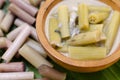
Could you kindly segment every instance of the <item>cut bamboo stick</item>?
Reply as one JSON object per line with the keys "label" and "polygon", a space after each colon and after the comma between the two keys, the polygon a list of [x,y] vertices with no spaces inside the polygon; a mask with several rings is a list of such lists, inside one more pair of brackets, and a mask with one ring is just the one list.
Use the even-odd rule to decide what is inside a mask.
{"label": "cut bamboo stick", "polygon": [[[37,41],[39,41],[38,38],[36,30],[33,26],[30,25],[31,31],[31,37],[35,39]],[[15,25],[19,27],[21,25],[25,23],[27,23],[19,19],[16,19],[14,23]]]}
{"label": "cut bamboo stick", "polygon": [[78,20],[79,28],[82,30],[88,30],[89,28],[88,15],[88,6],[85,4],[80,4],[78,7]]}
{"label": "cut bamboo stick", "polygon": [[69,52],[69,57],[74,59],[85,60],[90,60],[101,59],[106,57],[106,48],[104,47],[79,47],[69,46],[68,50]]}
{"label": "cut bamboo stick", "polygon": [[5,15],[5,12],[2,10],[0,10],[0,23],[1,23]]}
{"label": "cut bamboo stick", "polygon": [[47,57],[47,53],[44,49],[41,44],[31,39],[28,39],[26,42],[27,45],[36,51],[41,55],[46,58]]}
{"label": "cut bamboo stick", "polygon": [[56,70],[46,65],[41,65],[39,68],[39,73],[43,76],[48,78],[52,80],[65,80],[66,78],[66,73],[63,73]]}
{"label": "cut bamboo stick", "polygon": [[120,13],[118,11],[114,11],[109,25],[108,26],[106,33],[107,39],[105,43],[106,49],[107,47],[107,51],[108,53],[111,49],[113,45],[115,38],[117,34],[120,23]]}
{"label": "cut bamboo stick", "polygon": [[67,42],[68,45],[76,46],[81,45],[85,45],[98,42],[99,40],[100,42],[100,36],[101,38],[100,33],[100,31],[98,30],[93,31],[84,33],[81,33],[75,36],[69,40]]}
{"label": "cut bamboo stick", "polygon": [[58,10],[58,18],[59,26],[61,34],[61,36],[63,39],[71,37],[70,36],[69,23],[69,14],[68,7],[64,5],[63,5],[59,7]]}
{"label": "cut bamboo stick", "polygon": [[2,59],[6,62],[10,62],[10,61],[19,49],[25,41],[30,34],[31,30],[29,26],[26,24],[25,24],[21,25],[21,26],[25,27],[17,37],[12,44],[4,54],[3,53]]}
{"label": "cut bamboo stick", "polygon": [[42,0],[29,0],[33,6],[38,6]]}
{"label": "cut bamboo stick", "polygon": [[89,19],[88,17],[89,23],[96,24],[102,22],[107,18],[108,18],[109,14],[108,12],[93,12],[89,14]]}
{"label": "cut bamboo stick", "polygon": [[111,10],[111,8],[107,6],[95,6],[93,5],[91,6],[92,5],[88,6],[89,11],[93,12],[94,11],[106,12],[110,12]]}
{"label": "cut bamboo stick", "polygon": [[90,31],[92,31],[99,30],[100,32],[100,37],[101,35],[100,40],[106,40],[106,36],[104,32],[103,33],[103,29],[104,25],[102,24],[93,24],[91,25],[90,26]]}
{"label": "cut bamboo stick", "polygon": [[12,42],[7,39],[4,37],[0,37],[0,48],[9,48],[12,43]]}
{"label": "cut bamboo stick", "polygon": [[11,0],[9,1],[15,4],[22,9],[28,13],[32,16],[35,16],[37,14],[38,10],[37,8],[29,4],[28,4],[21,0]]}
{"label": "cut bamboo stick", "polygon": [[24,63],[22,62],[14,62],[10,63],[1,63],[0,66],[0,72],[23,72],[24,70]]}
{"label": "cut bamboo stick", "polygon": [[9,8],[10,11],[21,19],[28,23],[28,24],[32,24],[35,23],[35,18],[28,14],[28,13],[21,9],[17,6],[15,4],[11,3],[8,8]]}
{"label": "cut bamboo stick", "polygon": [[56,31],[58,28],[58,22],[56,18],[50,18],[49,23],[49,39],[52,46],[56,46],[60,44],[61,42],[61,40],[60,33],[56,32]]}
{"label": "cut bamboo stick", "polygon": [[20,27],[19,27],[15,29],[14,30],[7,34],[7,38],[11,41],[15,40],[15,39],[19,34],[24,27],[22,26]]}
{"label": "cut bamboo stick", "polygon": [[32,72],[13,72],[11,73],[0,73],[0,80],[33,80],[34,78],[34,73]]}
{"label": "cut bamboo stick", "polygon": [[1,39],[0,37],[0,48],[5,48],[7,46],[6,43],[6,38],[2,37]]}
{"label": "cut bamboo stick", "polygon": [[0,27],[3,31],[8,32],[12,24],[14,19],[14,15],[10,12],[8,12],[0,24]]}
{"label": "cut bamboo stick", "polygon": [[35,67],[38,68],[40,68],[38,67],[44,64],[47,65],[51,67],[52,67],[54,66],[50,63],[43,57],[37,52],[33,49],[26,45],[22,45],[24,46],[19,50],[19,54],[23,57]]}

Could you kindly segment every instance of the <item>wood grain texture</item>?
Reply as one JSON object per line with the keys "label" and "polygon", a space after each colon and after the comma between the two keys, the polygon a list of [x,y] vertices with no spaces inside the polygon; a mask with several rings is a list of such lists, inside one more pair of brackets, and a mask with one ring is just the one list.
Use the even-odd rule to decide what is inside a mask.
{"label": "wood grain texture", "polygon": [[[36,23],[38,37],[41,43],[48,53],[48,56],[54,61],[65,68],[72,71],[81,72],[95,72],[106,68],[110,66],[119,60],[120,56],[120,47],[118,47],[118,49],[111,55],[103,59],[97,60],[93,60],[85,61],[77,60],[66,57],[63,55],[59,53],[53,48],[52,47],[49,43],[45,35],[44,29],[45,23],[46,18],[48,14],[51,9],[52,8],[58,3],[63,0],[47,0],[43,6],[41,8],[38,13]],[[120,12],[120,9],[117,7],[119,6],[117,6],[109,0],[100,0],[109,5],[112,7],[114,8],[112,9],[119,10]]]}

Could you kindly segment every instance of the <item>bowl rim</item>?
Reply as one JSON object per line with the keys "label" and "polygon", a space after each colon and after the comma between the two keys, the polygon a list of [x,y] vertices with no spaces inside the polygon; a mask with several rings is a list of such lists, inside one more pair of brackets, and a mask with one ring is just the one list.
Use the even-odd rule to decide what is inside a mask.
{"label": "bowl rim", "polygon": [[62,67],[66,67],[68,65],[74,67],[89,68],[104,67],[106,68],[107,67],[118,61],[120,57],[120,45],[116,50],[116,51],[109,56],[103,59],[97,60],[91,60],[87,61],[83,60],[77,60],[69,58],[63,55],[58,52],[50,45],[48,40],[45,34],[44,25],[45,27],[45,21],[50,8],[53,8],[51,7],[62,0],[47,0],[45,3],[40,9],[37,16],[36,23],[36,28],[39,40],[40,41],[42,45],[48,53],[48,56],[54,60],[54,61],[58,63],[58,61],[60,65],[64,65],[63,64],[65,65]]}

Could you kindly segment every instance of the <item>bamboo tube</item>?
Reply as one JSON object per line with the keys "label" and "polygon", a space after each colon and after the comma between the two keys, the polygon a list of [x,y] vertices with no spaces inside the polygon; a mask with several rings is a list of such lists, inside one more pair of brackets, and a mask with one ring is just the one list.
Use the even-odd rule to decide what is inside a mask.
{"label": "bamboo tube", "polygon": [[59,7],[58,10],[58,20],[60,27],[59,25],[60,28],[61,36],[63,39],[71,37],[70,36],[69,23],[69,14],[68,7],[65,5],[63,5]]}
{"label": "bamboo tube", "polygon": [[59,33],[55,31],[58,29],[58,22],[56,18],[50,18],[49,23],[49,36],[50,44],[55,47],[56,46],[60,44],[61,42],[61,37]]}
{"label": "bamboo tube", "polygon": [[90,60],[101,59],[106,57],[106,48],[104,47],[79,47],[69,46],[68,50],[69,52],[69,57],[74,59],[85,60]]}
{"label": "bamboo tube", "polygon": [[32,72],[13,72],[11,73],[0,73],[0,80],[33,80],[34,78],[34,73]]}
{"label": "bamboo tube", "polygon": [[36,51],[44,57],[46,58],[47,57],[47,53],[44,49],[41,44],[31,39],[28,39],[26,43],[27,45]]}
{"label": "bamboo tube", "polygon": [[85,45],[95,43],[100,41],[101,34],[99,30],[94,30],[96,31],[92,31],[79,34],[68,40],[67,43],[69,45],[76,46],[81,45]]}
{"label": "bamboo tube", "polygon": [[0,37],[3,37],[4,35],[3,31],[0,29]]}
{"label": "bamboo tube", "polygon": [[10,61],[16,53],[21,46],[25,41],[29,35],[31,31],[31,30],[27,24],[25,24],[21,25],[21,26],[25,27],[17,37],[12,44],[4,54],[3,53],[2,59],[6,61],[4,62],[10,62]]}
{"label": "bamboo tube", "polygon": [[2,7],[5,2],[5,0],[0,0],[0,9]]}
{"label": "bamboo tube", "polygon": [[28,24],[32,24],[35,23],[35,18],[28,14],[28,13],[21,9],[17,6],[15,4],[11,3],[8,8],[10,8],[8,9],[21,19],[28,23]]}
{"label": "bamboo tube", "polygon": [[29,0],[33,6],[38,6],[42,0]]}
{"label": "bamboo tube", "polygon": [[39,73],[43,76],[48,78],[52,80],[65,80],[66,76],[66,73],[63,73],[56,70],[46,65],[41,65],[39,68]]}
{"label": "bamboo tube", "polygon": [[90,6],[92,5],[88,6],[89,11],[93,12],[94,11],[106,12],[110,12],[111,10],[111,8],[107,6],[92,6],[94,5]]}
{"label": "bamboo tube", "polygon": [[10,12],[8,12],[0,24],[0,27],[3,31],[8,32],[12,24],[14,19],[14,15]]}
{"label": "bamboo tube", "polygon": [[6,46],[6,40],[3,36],[1,39],[0,37],[0,48],[5,48]]}
{"label": "bamboo tube", "polygon": [[19,54],[23,57],[35,67],[38,68],[40,68],[38,67],[44,64],[48,65],[48,66],[52,67],[54,66],[50,63],[43,57],[37,52],[33,49],[26,45],[22,45],[24,46],[19,50]]}
{"label": "bamboo tube", "polygon": [[7,34],[7,38],[11,41],[15,40],[15,39],[19,34],[24,27],[22,26],[23,27],[19,27],[15,29],[9,33]]}
{"label": "bamboo tube", "polygon": [[12,43],[12,42],[7,39],[4,37],[0,37],[0,48],[9,48]]}
{"label": "bamboo tube", "polygon": [[2,10],[0,10],[0,23],[1,23],[5,15],[5,12]]}
{"label": "bamboo tube", "polygon": [[25,23],[27,23],[22,20],[18,18],[16,20],[15,18],[14,24],[17,26],[19,26]]}
{"label": "bamboo tube", "polygon": [[38,10],[37,8],[33,6],[28,4],[21,0],[11,0],[9,1],[15,4],[20,8],[27,12],[28,13],[32,16],[35,16],[37,14]]}
{"label": "bamboo tube", "polygon": [[[31,37],[35,39],[37,41],[39,41],[38,38],[36,31],[36,29],[32,26],[30,24],[31,32]],[[21,25],[25,23],[27,23],[19,19],[16,19],[14,23],[15,25],[19,27]]]}
{"label": "bamboo tube", "polygon": [[102,22],[107,18],[108,18],[109,14],[108,12],[93,12],[89,14],[89,19],[88,17],[89,23],[90,23],[94,24]]}
{"label": "bamboo tube", "polygon": [[0,66],[0,72],[23,72],[24,70],[24,63],[22,62],[14,62],[10,63],[1,63]]}
{"label": "bamboo tube", "polygon": [[89,28],[88,15],[88,6],[85,4],[80,4],[78,7],[78,18],[79,24],[79,28],[83,30],[88,30]]}
{"label": "bamboo tube", "polygon": [[107,41],[106,39],[105,45],[107,48],[107,52],[109,52],[110,51],[112,47],[116,36],[119,28],[120,22],[120,13],[118,11],[114,11],[109,25],[108,26],[106,33]]}

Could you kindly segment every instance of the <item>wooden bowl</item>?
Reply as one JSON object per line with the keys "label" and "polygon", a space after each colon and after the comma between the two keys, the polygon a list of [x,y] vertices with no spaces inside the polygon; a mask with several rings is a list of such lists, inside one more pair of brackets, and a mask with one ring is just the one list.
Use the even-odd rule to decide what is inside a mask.
{"label": "wooden bowl", "polygon": [[[118,49],[111,55],[103,59],[99,60],[94,60],[84,61],[72,59],[65,56],[56,51],[49,43],[47,38],[45,34],[45,24],[46,18],[50,10],[58,3],[62,1],[63,0],[47,0],[46,2],[41,8],[38,13],[36,23],[38,37],[41,43],[45,49],[48,53],[48,56],[54,61],[65,68],[72,71],[81,72],[93,72],[101,70],[106,68],[110,66],[119,60],[120,56],[120,47],[118,47]],[[120,9],[113,3],[109,0],[100,0],[100,1],[104,2],[112,7],[114,7],[112,8],[120,11]]]}

